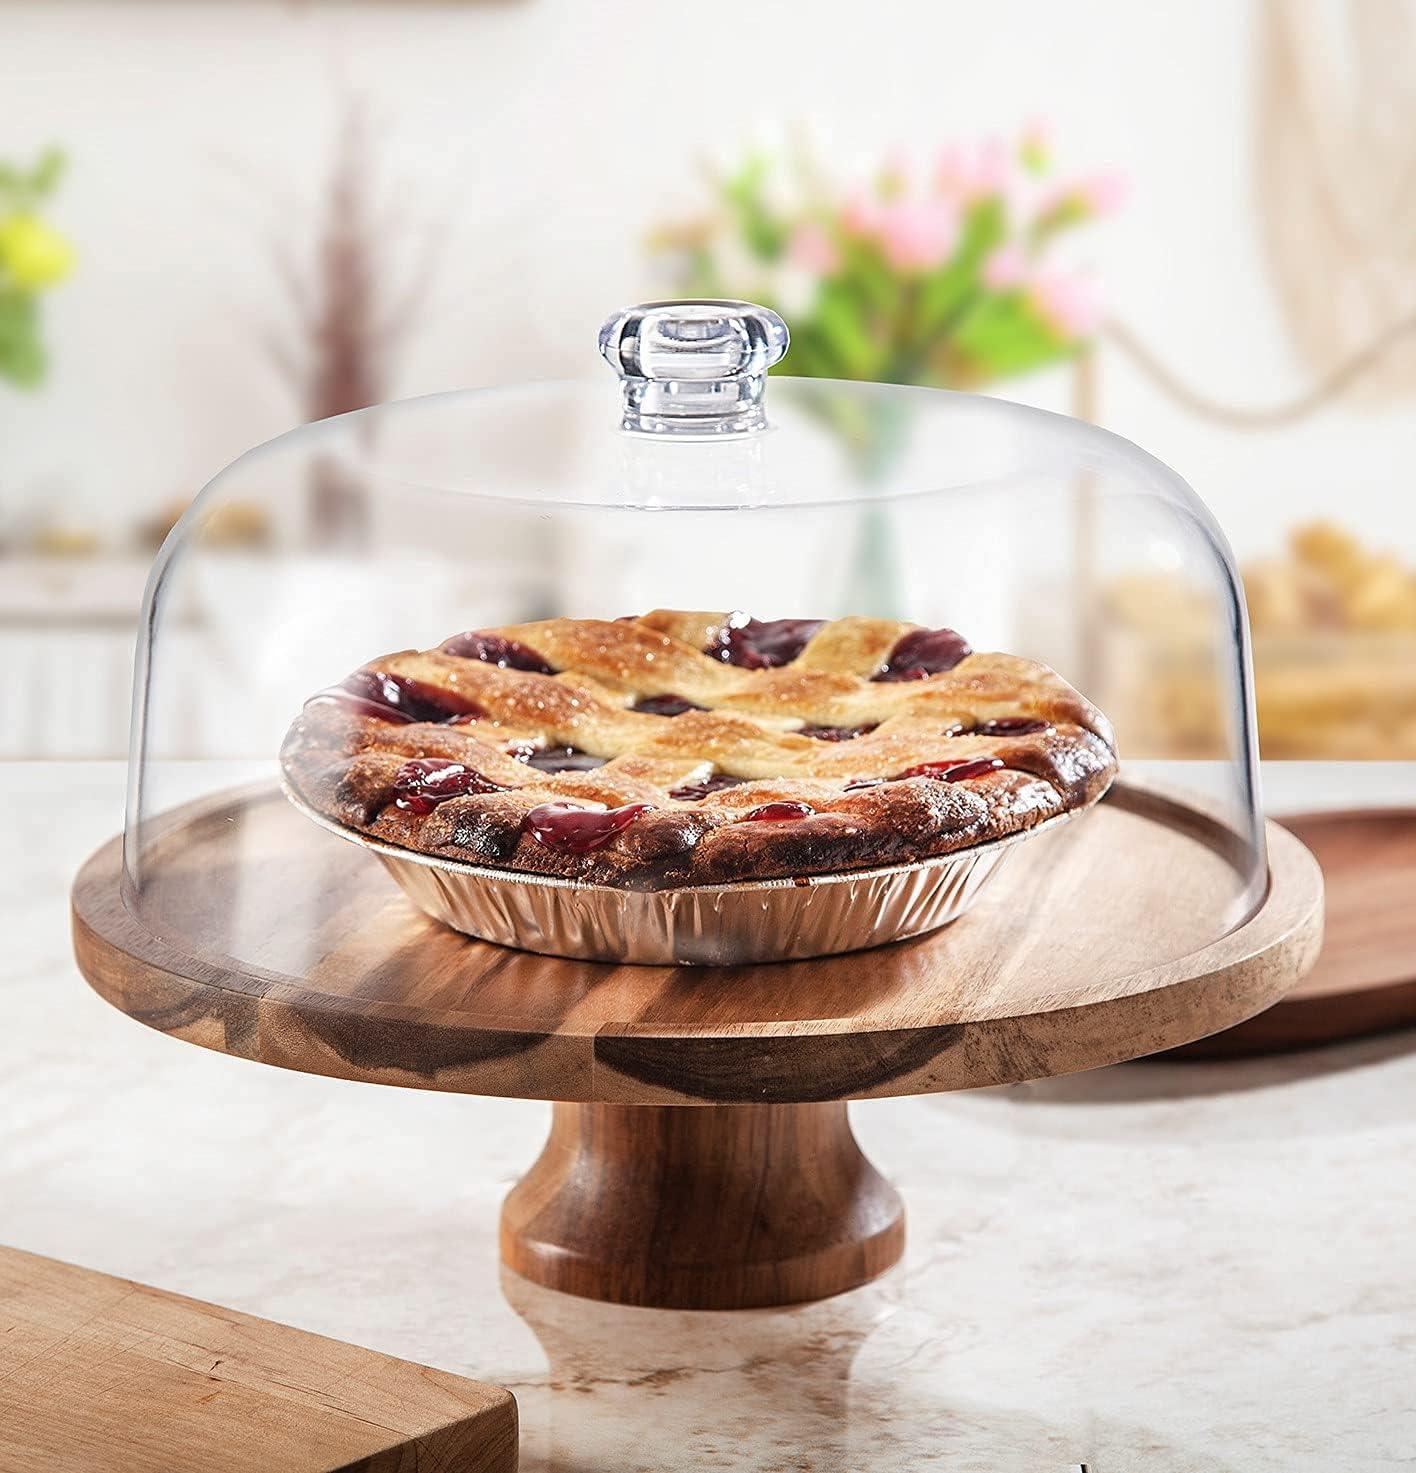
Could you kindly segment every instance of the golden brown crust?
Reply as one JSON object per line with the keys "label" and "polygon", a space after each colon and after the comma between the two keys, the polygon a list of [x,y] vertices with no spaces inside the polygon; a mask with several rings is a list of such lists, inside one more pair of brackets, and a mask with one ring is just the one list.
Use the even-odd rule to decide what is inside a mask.
{"label": "golden brown crust", "polygon": [[[728,625],[728,614],[658,611],[635,621],[553,620],[480,632],[554,668],[556,675],[511,668],[442,649],[389,655],[363,668],[468,709],[465,724],[387,719],[359,703],[314,699],[294,723],[281,750],[286,780],[313,809],[341,824],[411,850],[493,867],[633,887],[679,886],[817,874],[919,860],[1012,833],[1097,800],[1116,773],[1110,724],[1091,704],[1046,667],[1007,654],[969,654],[951,670],[914,680],[874,680],[895,645],[918,626],[871,619],[842,619],[822,625],[793,659],[777,668],[745,669],[707,653]],[[523,824],[529,811],[551,802],[647,807],[598,848],[580,854],[549,846]],[[398,805],[396,783],[412,757],[460,763],[488,790],[439,799],[420,812]],[[571,747],[605,762],[590,771],[543,771],[521,759],[529,748]],[[924,763],[953,768],[995,758],[1003,765],[958,779],[903,775]],[[708,708],[667,715],[630,709],[643,698],[671,698]],[[747,819],[762,804],[806,804],[811,813],[774,822]],[[1045,722],[1044,729],[994,735],[975,728],[998,719]],[[716,774],[738,784],[701,795],[672,796]],[[802,733],[801,727],[868,728],[838,741]]]}

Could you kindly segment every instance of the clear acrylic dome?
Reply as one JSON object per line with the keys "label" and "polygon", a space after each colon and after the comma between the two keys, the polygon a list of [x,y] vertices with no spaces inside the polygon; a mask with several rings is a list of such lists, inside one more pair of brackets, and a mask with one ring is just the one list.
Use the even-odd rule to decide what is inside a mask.
{"label": "clear acrylic dome", "polygon": [[[1047,664],[1113,719],[1123,781],[1184,794],[1219,835],[1206,913],[1171,931],[1173,949],[1198,948],[1242,923],[1265,895],[1267,869],[1257,791],[1253,702],[1243,596],[1226,541],[1203,505],[1178,475],[1128,441],[1084,423],[990,398],[907,387],[766,376],[786,342],[766,313],[710,306],[689,315],[640,310],[607,323],[600,348],[622,377],[454,393],[377,407],[298,429],[242,457],[207,486],[168,538],[150,577],[139,652],[124,865],[126,899],[155,929],[178,920],[164,875],[183,858],[164,842],[173,808],[206,799],[218,807],[237,784],[276,790],[282,740],[306,700],[381,654],[431,648],[456,633],[561,617],[611,619],[658,609],[745,611],[761,619],[870,617],[959,630],[976,651],[1006,651]],[[338,916],[318,873],[350,862],[339,837],[311,831],[303,891],[313,912],[304,942],[270,926],[269,907],[293,903],[240,861],[250,834],[230,820],[211,840],[231,861],[212,869],[199,930],[211,959],[277,971],[317,964]],[[1148,676],[1174,662],[1170,620],[1139,621],[1118,641],[1108,612],[1117,590],[1186,589],[1186,668],[1166,710],[1135,698]]]}

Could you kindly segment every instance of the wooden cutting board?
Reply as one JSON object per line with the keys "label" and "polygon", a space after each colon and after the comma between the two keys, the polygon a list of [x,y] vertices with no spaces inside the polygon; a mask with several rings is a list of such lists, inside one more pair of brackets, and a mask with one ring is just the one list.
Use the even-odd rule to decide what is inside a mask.
{"label": "wooden cutting board", "polygon": [[1316,965],[1298,986],[1270,1008],[1232,1028],[1172,1051],[1169,1057],[1220,1059],[1302,1048],[1416,1025],[1416,808],[1324,811],[1280,818],[1282,825],[1298,836],[1320,862],[1325,881],[1325,936]]}
{"label": "wooden cutting board", "polygon": [[517,1412],[514,1397],[502,1389],[225,1309],[17,1250],[0,1247],[0,1473],[274,1473],[352,1470],[371,1473],[514,1473],[517,1461]]}

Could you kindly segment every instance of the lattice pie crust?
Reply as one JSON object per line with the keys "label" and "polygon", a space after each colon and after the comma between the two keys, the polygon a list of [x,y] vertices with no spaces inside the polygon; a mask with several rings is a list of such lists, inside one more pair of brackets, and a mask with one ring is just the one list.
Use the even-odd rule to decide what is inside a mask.
{"label": "lattice pie crust", "polygon": [[435,650],[390,654],[309,700],[281,749],[286,780],[311,807],[343,826],[425,854],[494,867],[638,889],[802,876],[918,861],[1025,829],[1099,799],[1116,773],[1114,742],[1107,719],[1049,668],[1008,654],[976,653],[954,632],[871,618],[757,621],[742,614],[661,611],[617,621],[559,619],[459,634]]}

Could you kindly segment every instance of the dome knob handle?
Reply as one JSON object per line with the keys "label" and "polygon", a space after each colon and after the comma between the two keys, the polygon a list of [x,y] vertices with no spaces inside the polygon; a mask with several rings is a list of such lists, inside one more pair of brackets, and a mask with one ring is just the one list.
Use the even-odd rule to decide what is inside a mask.
{"label": "dome knob handle", "polygon": [[699,438],[748,433],[765,428],[764,393],[768,369],[784,357],[790,340],[786,324],[777,313],[752,303],[727,300],[688,300],[645,303],[618,313],[606,322],[599,333],[600,353],[622,378],[623,402],[622,429],[638,433]]}

